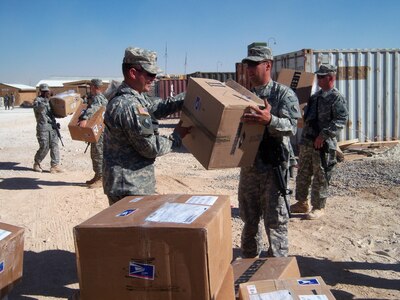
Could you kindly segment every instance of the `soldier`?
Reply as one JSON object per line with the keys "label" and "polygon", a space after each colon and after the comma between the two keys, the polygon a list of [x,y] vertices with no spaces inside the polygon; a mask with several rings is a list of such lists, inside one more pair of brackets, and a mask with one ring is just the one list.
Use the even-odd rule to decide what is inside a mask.
{"label": "soldier", "polygon": [[261,253],[261,234],[259,230],[260,219],[263,218],[269,244],[267,255],[276,257],[288,255],[288,227],[289,213],[278,183],[277,172],[278,170],[287,184],[290,153],[291,149],[289,137],[295,134],[297,129],[297,119],[301,117],[298,99],[291,89],[272,80],[271,75],[273,60],[271,49],[264,46],[256,46],[248,49],[248,56],[241,61],[247,64],[248,75],[253,86],[252,92],[265,101],[265,108],[252,107],[252,113],[245,113],[242,119],[246,122],[265,125],[264,135],[253,166],[241,168],[238,194],[240,215],[244,223],[241,242],[242,257],[249,258],[255,257]]}
{"label": "soldier", "polygon": [[39,87],[40,95],[33,101],[33,108],[37,124],[36,129],[38,142],[40,147],[36,153],[34,160],[33,170],[36,172],[41,172],[43,171],[40,164],[50,150],[51,164],[50,173],[59,173],[63,172],[59,165],[60,161],[59,147],[58,144],[57,128],[59,125],[56,121],[49,102],[50,92],[49,88],[47,84],[41,84]]}
{"label": "soldier", "polygon": [[5,110],[9,110],[9,102],[10,98],[8,94],[6,94],[4,98],[4,100]]}
{"label": "soldier", "polygon": [[15,97],[14,93],[12,93],[9,99],[9,107],[11,107],[11,109],[14,109],[15,101]]}
{"label": "soldier", "polygon": [[[90,83],[90,92],[92,96],[86,109],[84,113],[80,116],[78,125],[84,128],[87,124],[87,120],[91,118],[101,107],[106,107],[108,101],[101,91],[101,86],[103,85],[102,80],[98,79],[92,79]],[[91,150],[91,155],[93,170],[95,172],[94,177],[86,182],[90,188],[100,187],[102,184],[102,177],[103,155],[103,139],[104,131],[100,136],[98,141],[90,144]]]}
{"label": "soldier", "polygon": [[156,52],[130,47],[125,50],[122,68],[124,80],[117,90],[114,98],[110,100],[106,108],[105,119],[103,185],[104,191],[108,198],[111,205],[128,195],[147,195],[155,193],[155,183],[154,164],[156,157],[166,154],[172,149],[181,145],[181,138],[187,134],[189,129],[178,125],[170,136],[160,135],[158,131],[158,119],[179,111],[183,106],[184,95],[180,94],[174,98],[164,100],[157,98],[149,98],[145,93],[149,91],[157,73],[161,71],[156,64]]}
{"label": "soldier", "polygon": [[[346,102],[343,96],[334,86],[336,75],[336,67],[328,64],[322,64],[316,73],[320,90],[310,97],[304,113],[304,126],[300,143],[299,167],[296,179],[296,200],[299,201],[291,206],[292,213],[310,213],[305,217],[310,220],[317,219],[324,215],[329,182],[333,169],[337,162],[336,157],[337,140],[336,137],[338,133],[344,126],[348,117],[348,112],[346,106]],[[307,200],[309,189],[311,182],[312,177],[311,196],[312,212]]]}

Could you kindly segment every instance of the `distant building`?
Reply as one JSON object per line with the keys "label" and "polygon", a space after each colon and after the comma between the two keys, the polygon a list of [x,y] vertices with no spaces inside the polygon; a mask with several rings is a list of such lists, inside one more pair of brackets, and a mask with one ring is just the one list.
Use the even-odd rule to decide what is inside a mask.
{"label": "distant building", "polygon": [[15,97],[15,101],[14,105],[16,106],[20,106],[23,102],[29,103],[27,104],[32,103],[36,96],[36,88],[31,86],[20,84],[16,84],[0,83],[0,96],[3,97],[7,94],[9,95],[14,93]]}

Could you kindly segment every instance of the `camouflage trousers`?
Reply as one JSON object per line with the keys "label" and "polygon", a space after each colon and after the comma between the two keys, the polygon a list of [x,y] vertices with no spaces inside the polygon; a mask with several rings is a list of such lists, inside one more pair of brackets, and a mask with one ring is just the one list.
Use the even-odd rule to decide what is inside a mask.
{"label": "camouflage trousers", "polygon": [[299,162],[298,167],[298,172],[296,178],[296,187],[295,192],[297,201],[306,201],[308,196],[310,186],[311,184],[311,204],[314,209],[320,209],[325,207],[328,194],[328,188],[329,184],[327,180],[332,176],[333,167],[336,163],[335,153],[328,154],[324,153],[326,160],[331,167],[326,175],[321,162],[321,155],[319,150],[314,149],[313,143],[311,141],[300,146]]}
{"label": "camouflage trousers", "polygon": [[97,176],[102,176],[103,170],[103,138],[104,134],[103,132],[100,136],[99,140],[95,143],[91,143],[91,150],[90,155],[91,153],[92,164],[93,170]]}
{"label": "camouflage trousers", "polygon": [[49,152],[50,151],[51,162],[51,166],[57,166],[60,162],[60,158],[58,142],[58,138],[57,134],[55,130],[48,130],[46,131],[37,131],[37,134],[36,134],[39,145],[40,148],[37,151],[34,158],[34,162],[40,164]]}
{"label": "camouflage trousers", "polygon": [[240,176],[238,197],[239,199],[239,210],[240,216],[244,223],[241,240],[241,244],[242,256],[248,258],[255,257],[261,253],[262,245],[262,239],[260,221],[263,217],[265,228],[269,243],[268,256],[280,257],[288,255],[288,212],[284,200],[279,191],[277,178],[275,176],[272,168],[264,172],[260,172],[254,167],[241,168]]}

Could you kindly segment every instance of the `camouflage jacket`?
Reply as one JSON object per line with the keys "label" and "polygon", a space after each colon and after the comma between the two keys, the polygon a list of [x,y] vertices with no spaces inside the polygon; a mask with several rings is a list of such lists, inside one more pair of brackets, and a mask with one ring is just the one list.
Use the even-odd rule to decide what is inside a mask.
{"label": "camouflage jacket", "polygon": [[179,147],[182,141],[176,133],[168,137],[160,135],[158,131],[158,119],[165,117],[182,109],[184,97],[182,94],[170,99],[150,98],[144,94],[140,94],[123,82],[118,88],[116,95],[107,105],[105,116],[105,129],[103,155],[103,186],[105,194],[110,196],[143,195],[155,193],[155,181],[154,166],[155,158],[171,151],[172,147]]}
{"label": "camouflage jacket", "polygon": [[33,109],[37,123],[36,127],[37,131],[48,131],[53,130],[52,124],[55,119],[50,106],[49,99],[41,97],[38,97],[34,100],[33,105]]}
{"label": "camouflage jacket", "polygon": [[[301,117],[298,99],[294,92],[288,87],[270,80],[269,83],[263,86],[251,89],[260,99],[267,99],[269,104],[271,105],[271,114],[272,116],[270,124],[266,126],[261,144],[256,157],[254,164],[258,171],[264,172],[275,163],[287,168],[289,161],[291,151],[290,140],[290,136],[295,135],[297,130],[297,119]],[[271,153],[271,140],[275,143],[281,152],[280,154],[274,153],[276,152]],[[267,155],[270,159],[266,159]]]}
{"label": "camouflage jacket", "polygon": [[337,142],[336,137],[338,133],[346,124],[348,117],[348,111],[346,107],[346,102],[342,94],[335,88],[334,88],[327,92],[320,90],[311,96],[305,109],[304,114],[304,123],[305,123],[302,134],[301,144],[304,144],[311,140],[314,141],[319,134],[327,143],[330,149],[336,150]]}
{"label": "camouflage jacket", "polygon": [[85,111],[79,118],[81,120],[87,120],[91,118],[102,106],[106,106],[108,102],[108,101],[104,95],[100,93],[100,94],[95,95],[89,102],[90,103]]}

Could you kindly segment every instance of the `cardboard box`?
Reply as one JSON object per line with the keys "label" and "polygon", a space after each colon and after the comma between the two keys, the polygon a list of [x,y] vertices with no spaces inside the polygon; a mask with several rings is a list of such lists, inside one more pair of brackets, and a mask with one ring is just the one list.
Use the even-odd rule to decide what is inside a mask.
{"label": "cardboard box", "polygon": [[251,100],[220,81],[210,79],[198,78],[190,78],[187,90],[181,117],[184,126],[193,126],[191,133],[186,136],[183,140],[183,144],[206,169],[214,169],[249,166],[253,164],[265,127],[261,125],[253,125],[245,124],[240,121],[243,114],[248,108],[249,104],[258,105]]}
{"label": "cardboard box", "polygon": [[258,299],[282,299],[291,300],[289,299],[298,300],[296,299],[305,300],[313,299],[326,300],[333,300],[335,299],[328,286],[326,285],[321,277],[317,276],[318,277],[311,277],[292,279],[268,280],[249,282],[240,285],[239,299],[243,300]]}
{"label": "cardboard box", "polygon": [[10,292],[14,285],[21,280],[23,273],[24,232],[24,229],[19,227],[3,223],[0,223],[0,299],[2,299]]}
{"label": "cardboard box", "polygon": [[301,276],[298,266],[297,261],[295,257],[273,257],[269,258],[252,258],[235,260],[232,264],[234,275],[236,297],[238,297],[239,285],[247,282],[271,279],[278,279],[297,278]]}
{"label": "cardboard box", "polygon": [[[221,289],[232,259],[231,213],[229,196],[158,195],[138,197],[127,197],[74,228],[75,243],[81,299],[145,299],[149,300],[164,299],[185,299],[200,300],[215,299],[216,295]],[[233,279],[231,283],[233,290]]]}
{"label": "cardboard box", "polygon": [[101,107],[90,119],[88,119],[86,127],[82,127],[78,126],[79,117],[83,114],[87,107],[87,104],[81,104],[73,116],[68,126],[71,136],[72,140],[78,140],[93,143],[98,141],[101,135],[104,130],[104,121],[105,107]]}
{"label": "cardboard box", "polygon": [[223,280],[222,285],[216,295],[215,299],[218,300],[233,300],[235,299],[234,280],[234,275],[232,266],[229,266],[229,267],[225,276]]}
{"label": "cardboard box", "polygon": [[82,102],[82,100],[80,96],[80,94],[73,92],[65,92],[63,93],[57,94],[49,99],[50,103],[50,104],[55,117],[60,118],[62,118],[72,114],[75,112]]}
{"label": "cardboard box", "polygon": [[298,71],[289,69],[281,69],[278,76],[277,81],[278,82],[287,86],[293,89],[297,96],[300,104],[307,103],[310,96],[312,92],[315,76],[313,73],[305,72]]}

